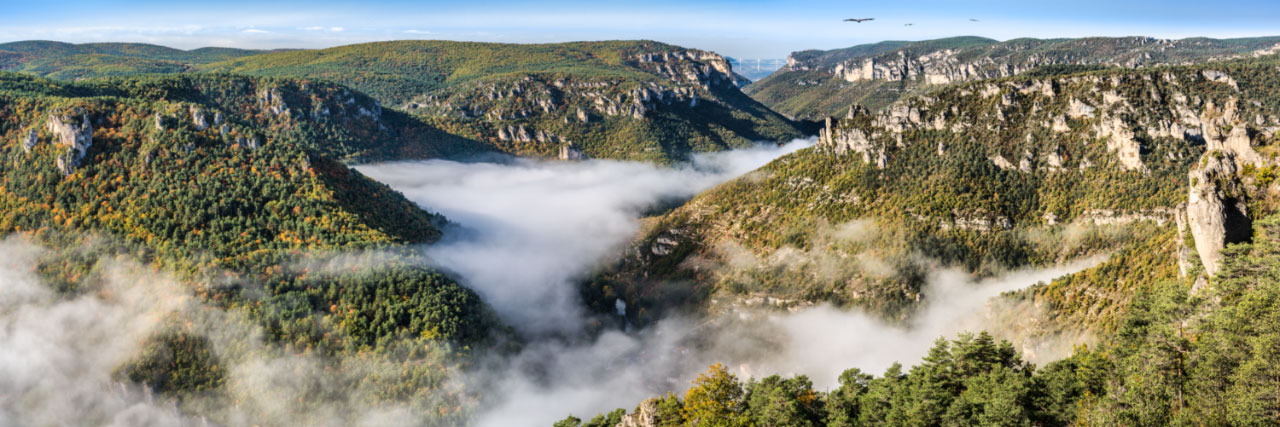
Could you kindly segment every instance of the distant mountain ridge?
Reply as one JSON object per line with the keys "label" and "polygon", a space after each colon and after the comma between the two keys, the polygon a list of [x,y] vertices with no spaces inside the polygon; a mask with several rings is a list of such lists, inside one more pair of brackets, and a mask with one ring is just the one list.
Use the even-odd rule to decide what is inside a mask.
{"label": "distant mountain ridge", "polygon": [[921,93],[933,86],[983,79],[1005,77],[1031,72],[1060,73],[1107,67],[1130,67],[1185,64],[1244,56],[1257,56],[1280,52],[1280,37],[1225,39],[1191,38],[1179,40],[1166,40],[1147,37],[1056,39],[1015,39],[1002,42],[986,38],[967,36],[913,42],[889,41],[827,51],[811,50],[796,52],[789,56],[787,66],[746,88],[748,93],[775,110],[799,118],[817,119],[822,117],[843,114],[850,104],[857,103],[873,109],[881,108],[904,96]]}
{"label": "distant mountain ridge", "polygon": [[515,154],[568,158],[585,157],[665,161],[684,159],[689,153],[746,146],[759,141],[782,141],[800,137],[813,130],[787,119],[749,98],[738,89],[749,81],[733,72],[730,62],[718,54],[648,41],[583,42],[528,45],[439,41],[392,41],[252,56],[201,66],[202,70],[269,76],[322,78],[347,84],[379,99],[383,104],[420,115],[432,123],[464,137],[492,143],[501,150]]}
{"label": "distant mountain ridge", "polygon": [[0,44],[0,70],[30,73],[38,76],[68,80],[73,79],[153,73],[169,73],[194,71],[196,65],[263,53],[271,51],[213,47],[184,50],[155,45],[136,43],[97,43],[75,44],[61,42],[36,40],[5,43]]}
{"label": "distant mountain ridge", "polygon": [[186,51],[151,45],[122,43],[72,44],[42,41],[0,44],[0,69],[66,80],[127,75],[224,72],[258,76],[328,80],[368,94],[390,109],[411,113],[461,138],[487,143],[496,151],[538,157],[627,159],[668,162],[684,159],[692,152],[721,150],[766,141],[785,141],[811,134],[816,128],[773,112],[738,89],[750,81],[734,72],[728,60],[714,53],[648,41],[617,41],[541,44],[509,44],[438,41],[397,41],[360,44],[317,50],[267,51],[215,48]]}

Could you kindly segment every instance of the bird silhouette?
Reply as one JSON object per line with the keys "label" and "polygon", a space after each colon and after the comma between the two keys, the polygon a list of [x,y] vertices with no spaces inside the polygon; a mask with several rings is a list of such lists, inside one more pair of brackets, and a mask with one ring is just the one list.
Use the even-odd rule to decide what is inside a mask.
{"label": "bird silhouette", "polygon": [[977,19],[970,18],[969,21],[974,22],[979,22],[979,20]]}
{"label": "bird silhouette", "polygon": [[851,18],[849,19],[845,19],[844,22],[850,22],[861,23],[865,21],[871,21],[875,19],[873,18]]}
{"label": "bird silhouette", "polygon": [[912,26],[915,24],[913,23],[908,23],[904,24],[904,26]]}

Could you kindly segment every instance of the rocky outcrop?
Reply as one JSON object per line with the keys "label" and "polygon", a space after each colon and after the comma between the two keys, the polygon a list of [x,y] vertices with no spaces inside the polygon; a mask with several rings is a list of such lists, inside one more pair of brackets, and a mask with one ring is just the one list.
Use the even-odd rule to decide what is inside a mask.
{"label": "rocky outcrop", "polygon": [[[1277,38],[1222,40],[1191,39],[1164,40],[1145,37],[1058,39],[1045,40],[1027,39],[1001,41],[972,37],[957,37],[948,39],[878,44],[823,51],[811,50],[792,53],[784,66],[771,77],[746,87],[746,91],[772,108],[790,116],[811,119],[836,114],[844,106],[828,102],[795,102],[794,99],[844,99],[861,101],[874,109],[880,109],[903,97],[925,92],[929,87],[1032,74],[1055,75],[1102,68],[1136,68],[1160,65],[1182,65],[1262,55],[1275,51]],[[1200,79],[1240,88],[1227,70],[1208,70],[1198,73]],[[1037,86],[1018,89],[1022,94],[1036,92],[1052,98],[1064,88]],[[1118,102],[1135,94],[1116,92],[1104,96],[1109,101]]]}
{"label": "rocky outcrop", "polygon": [[1191,262],[1191,251],[1185,242],[1185,237],[1189,231],[1188,228],[1187,210],[1185,204],[1178,207],[1175,211],[1174,217],[1178,234],[1176,240],[1178,247],[1176,251],[1175,256],[1179,270],[1179,277],[1183,278],[1188,277],[1193,266]]}
{"label": "rocky outcrop", "polygon": [[1213,70],[1206,70],[1201,73],[1207,80],[1230,85],[1234,89],[1238,89],[1238,85],[1235,80],[1224,72]]}
{"label": "rocky outcrop", "polygon": [[658,402],[656,399],[651,398],[645,400],[632,412],[624,416],[616,427],[658,427],[658,422],[657,416]]}
{"label": "rocky outcrop", "polygon": [[576,161],[585,160],[586,158],[585,154],[580,151],[573,143],[568,143],[561,146],[558,155],[558,159],[564,161]]}
{"label": "rocky outcrop", "polygon": [[1097,135],[1106,139],[1106,147],[1115,154],[1119,162],[1126,170],[1142,170],[1144,166],[1141,158],[1142,146],[1135,138],[1135,134],[1128,125],[1118,118],[1114,117],[1104,117],[1094,128]]}
{"label": "rocky outcrop", "polygon": [[205,114],[198,108],[194,106],[189,107],[189,112],[192,118],[192,123],[194,127],[198,130],[203,130],[207,129],[209,125],[205,117]]}
{"label": "rocky outcrop", "polygon": [[[1244,117],[1239,114],[1239,102],[1233,97],[1220,106],[1208,101],[1199,115],[1182,107],[1179,112],[1181,120],[1195,127],[1184,132],[1204,140],[1206,152],[1188,174],[1190,186],[1186,211],[1187,226],[1195,241],[1195,246],[1207,274],[1212,275],[1218,270],[1222,257],[1220,251],[1228,244],[1248,241],[1252,234],[1251,220],[1246,207],[1249,190],[1241,180],[1241,172],[1247,167],[1258,166],[1266,162],[1253,148],[1253,140]],[[1235,81],[1224,73],[1206,70],[1201,74],[1208,80],[1236,87]]]}
{"label": "rocky outcrop", "polygon": [[[289,110],[287,105],[276,88],[271,88],[262,90],[257,95],[257,101],[259,106],[274,116],[289,115]],[[354,99],[349,99],[347,103],[353,103]]]}
{"label": "rocky outcrop", "polygon": [[236,144],[241,147],[251,149],[255,149],[259,148],[260,144],[256,137],[237,137],[235,141]]}
{"label": "rocky outcrop", "polygon": [[887,166],[887,158],[883,150],[876,148],[864,130],[852,126],[840,128],[833,128],[831,119],[827,117],[824,128],[819,130],[819,146],[831,150],[836,154],[855,153],[860,154],[865,162],[882,169]]}
{"label": "rocky outcrop", "polygon": [[57,166],[64,176],[68,175],[78,167],[92,144],[92,127],[87,114],[82,113],[78,125],[74,116],[68,116],[53,114],[49,116],[46,126],[48,131],[53,134],[55,143],[65,150],[57,157]]}
{"label": "rocky outcrop", "polygon": [[1126,225],[1141,221],[1149,221],[1161,226],[1165,225],[1170,219],[1179,216],[1178,211],[1166,208],[1150,209],[1128,211],[1120,211],[1109,209],[1088,209],[1076,218],[1076,222],[1090,224],[1097,226],[1106,225],[1116,226]]}
{"label": "rocky outcrop", "polygon": [[[1177,63],[1165,56],[1170,52],[1179,53],[1180,49],[1199,50],[1206,48],[1202,40],[1163,40],[1146,37],[1128,37],[1115,39],[1095,38],[1068,40],[1024,40],[1001,43],[994,40],[976,41],[965,47],[940,49],[909,45],[891,51],[840,59],[843,50],[824,52],[798,52],[788,56],[785,71],[821,71],[850,82],[883,80],[896,81],[914,81],[936,85],[1013,76],[1045,66],[1056,65],[1090,65],[1131,68],[1147,65]],[[1262,55],[1275,50],[1278,45],[1252,51],[1245,51],[1233,46],[1222,45],[1213,48],[1224,52],[1237,51],[1212,59],[1210,54],[1187,54],[1203,60]],[[1202,73],[1207,80],[1236,84],[1226,73],[1210,70]],[[1095,52],[1089,55],[1077,54],[1081,50]]]}
{"label": "rocky outcrop", "polygon": [[24,152],[25,153],[29,153],[39,143],[38,134],[35,129],[31,129],[28,133],[25,138],[20,139],[20,144]]}
{"label": "rocky outcrop", "polygon": [[1095,108],[1077,99],[1073,98],[1069,100],[1067,115],[1072,118],[1092,118]]}
{"label": "rocky outcrop", "polygon": [[730,62],[722,56],[711,52],[695,50],[677,50],[672,51],[643,53],[632,57],[638,68],[645,69],[673,80],[708,87],[712,85],[727,84],[737,87],[743,85],[744,79],[733,72]]}
{"label": "rocky outcrop", "polygon": [[1017,169],[1014,165],[1001,155],[996,155],[988,157],[996,167],[1005,170],[1015,170]]}
{"label": "rocky outcrop", "polygon": [[1195,241],[1196,249],[1207,273],[1211,276],[1219,269],[1222,259],[1221,250],[1228,244],[1248,241],[1252,233],[1251,222],[1242,196],[1244,190],[1237,180],[1238,173],[1234,153],[1214,151],[1206,154],[1196,168],[1189,172],[1190,184],[1186,215],[1189,229]]}

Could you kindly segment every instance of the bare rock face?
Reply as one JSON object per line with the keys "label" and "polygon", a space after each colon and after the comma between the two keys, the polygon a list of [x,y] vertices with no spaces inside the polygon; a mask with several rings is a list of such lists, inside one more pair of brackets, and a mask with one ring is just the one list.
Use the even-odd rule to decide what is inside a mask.
{"label": "bare rock face", "polygon": [[205,130],[209,126],[204,114],[201,110],[194,106],[189,108],[189,112],[192,117],[192,122],[197,130]]}
{"label": "bare rock face", "polygon": [[819,146],[825,147],[832,150],[837,154],[852,152],[861,154],[865,162],[882,169],[887,166],[887,158],[882,150],[877,150],[864,131],[858,128],[840,129],[832,129],[830,117],[826,119],[824,128],[819,130]]}
{"label": "bare rock face", "polygon": [[560,160],[567,161],[577,161],[584,160],[587,158],[584,153],[577,149],[575,145],[571,143],[560,146],[558,157]]}
{"label": "bare rock face", "polygon": [[657,427],[658,423],[657,414],[657,409],[658,403],[656,399],[651,398],[645,400],[638,406],[634,412],[623,417],[621,421],[616,427]]}
{"label": "bare rock face", "polygon": [[1134,132],[1119,118],[1111,117],[1105,117],[1096,125],[1095,130],[1099,136],[1107,139],[1106,145],[1108,149],[1116,154],[1121,165],[1127,170],[1140,170],[1144,168],[1141,157],[1142,146],[1135,138]]}
{"label": "bare rock face", "polygon": [[1201,73],[1207,80],[1228,85],[1234,89],[1238,89],[1238,85],[1235,80],[1224,72],[1212,70],[1205,70]]}
{"label": "bare rock face", "polygon": [[1217,272],[1223,258],[1220,252],[1227,244],[1243,242],[1250,239],[1252,232],[1251,223],[1244,201],[1239,198],[1244,190],[1237,180],[1237,167],[1234,153],[1215,151],[1206,154],[1198,166],[1189,172],[1190,188],[1186,214],[1187,224],[1194,238],[1196,249],[1209,276]]}
{"label": "bare rock face", "polygon": [[1177,237],[1178,248],[1175,255],[1179,270],[1179,277],[1183,278],[1187,277],[1192,266],[1190,259],[1190,249],[1186,246],[1184,237],[1188,230],[1187,210],[1185,204],[1178,207],[1175,211],[1174,217],[1178,233]]}
{"label": "bare rock face", "polygon": [[[276,88],[269,89],[260,91],[257,95],[257,100],[258,104],[271,114],[275,116],[285,115],[289,115],[288,107]],[[354,100],[348,100],[349,104]]]}
{"label": "bare rock face", "polygon": [[1261,162],[1261,157],[1252,147],[1250,138],[1246,126],[1242,124],[1236,124],[1223,138],[1207,138],[1207,149],[1218,149],[1233,153],[1238,166],[1242,166],[1249,163],[1257,163]]}
{"label": "bare rock face", "polygon": [[53,134],[55,142],[58,146],[65,147],[65,151],[57,158],[57,166],[64,176],[69,175],[75,168],[79,166],[92,142],[92,127],[87,114],[82,114],[81,123],[76,125],[74,117],[51,114],[46,125],[49,132]]}
{"label": "bare rock face", "polygon": [[257,137],[236,137],[235,143],[241,147],[251,149],[255,149],[259,148],[260,144]]}
{"label": "bare rock face", "polygon": [[24,153],[28,153],[39,143],[37,131],[35,129],[31,129],[26,137],[20,140]]}
{"label": "bare rock face", "polygon": [[1003,170],[1013,170],[1017,168],[1008,160],[1001,155],[995,155],[988,158],[993,162],[993,164],[997,167]]}
{"label": "bare rock face", "polygon": [[1072,118],[1092,118],[1095,108],[1079,100],[1073,98],[1069,100],[1069,108],[1067,114]]}

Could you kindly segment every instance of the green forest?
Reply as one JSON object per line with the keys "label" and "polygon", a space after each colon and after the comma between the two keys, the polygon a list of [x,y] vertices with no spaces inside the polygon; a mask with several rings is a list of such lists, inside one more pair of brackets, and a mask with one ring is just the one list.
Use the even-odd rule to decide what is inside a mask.
{"label": "green forest", "polygon": [[511,44],[435,41],[397,41],[352,45],[316,50],[261,51],[209,48],[184,51],[149,45],[116,43],[75,45],[52,42],[20,42],[0,44],[0,69],[64,80],[156,74],[191,76],[223,73],[335,83],[367,94],[399,122],[423,122],[432,129],[400,140],[408,145],[425,138],[441,140],[437,147],[480,145],[492,151],[535,157],[557,157],[565,146],[594,158],[627,159],[668,163],[687,159],[691,153],[722,150],[800,138],[812,131],[812,124],[792,121],[738,91],[741,78],[732,72],[726,59],[714,54],[651,41],[621,41],[542,44]]}
{"label": "green forest", "polygon": [[[184,414],[209,414],[211,423],[237,425],[264,414],[221,410],[251,406],[243,384],[245,362],[264,355],[295,357],[330,380],[296,376],[306,394],[289,403],[307,413],[347,405],[404,411],[419,425],[465,425],[507,397],[492,372],[527,374],[532,390],[554,381],[555,368],[512,356],[528,348],[577,357],[575,345],[617,345],[673,316],[713,335],[713,320],[751,310],[774,316],[826,305],[905,329],[930,303],[933,274],[946,269],[975,282],[1026,269],[1046,269],[1094,259],[1088,267],[992,299],[989,328],[938,338],[926,355],[869,373],[851,366],[825,391],[804,375],[741,376],[719,362],[669,392],[609,412],[566,414],[555,426],[1166,425],[1273,425],[1280,416],[1280,245],[1280,60],[1275,55],[1243,58],[1280,38],[1159,40],[1147,38],[1023,39],[958,38],[886,42],[835,50],[795,52],[788,68],[748,87],[719,54],[647,40],[528,44],[432,41],[377,42],[311,50],[181,49],[130,43],[15,42],[0,46],[0,233],[41,247],[30,268],[60,301],[115,298],[110,267],[122,265],[176,282],[194,306],[166,315],[110,373],[110,381],[139,387]],[[609,247],[600,264],[568,279],[583,328],[531,338],[518,332],[459,273],[426,258],[423,248],[440,248],[457,224],[351,166],[401,160],[538,158],[557,168],[585,158],[681,167],[695,154],[783,142],[816,134],[819,142],[686,199],[626,207],[640,228],[632,239]],[[831,72],[859,61],[901,64],[908,77],[848,80]],[[916,62],[938,58],[992,66],[944,83]],[[230,350],[193,313],[245,322],[246,338]],[[1028,343],[1055,337],[1080,338],[1060,357],[1034,358]],[[613,370],[653,355],[635,350],[610,362]],[[353,414],[339,414],[335,424],[376,423]]]}
{"label": "green forest", "polygon": [[[402,140],[432,129],[401,116],[371,117],[358,111],[374,102],[343,87],[303,81],[221,75],[162,76],[69,83],[7,73],[0,76],[0,134],[5,141],[35,141],[6,144],[0,164],[0,231],[29,235],[48,250],[37,267],[39,274],[67,297],[96,291],[96,268],[123,256],[172,272],[204,303],[250,318],[272,344],[340,362],[343,355],[417,361],[391,376],[409,389],[428,394],[440,386],[466,353],[506,342],[507,329],[476,294],[440,272],[423,266],[404,245],[437,241],[446,220],[413,204],[399,193],[344,165],[342,159],[438,155],[461,147],[436,147],[430,139]],[[118,370],[121,376],[171,395],[217,391],[222,377],[219,364],[190,323],[177,322],[149,341],[148,350]],[[74,169],[58,167],[75,151],[57,123],[76,129],[90,125],[92,141]],[[325,272],[309,266],[339,252],[369,257],[345,270]],[[285,100],[290,110],[272,113],[273,104],[258,96],[267,93]],[[324,109],[329,113],[317,117],[309,112]]]}
{"label": "green forest", "polygon": [[[996,426],[1045,425],[1271,425],[1280,411],[1280,402],[1275,398],[1277,341],[1280,337],[1280,297],[1280,216],[1258,221],[1254,242],[1230,247],[1226,265],[1203,291],[1193,292],[1184,280],[1160,280],[1136,289],[1112,339],[1096,347],[1079,347],[1069,358],[1038,367],[1023,361],[1008,341],[998,341],[987,333],[965,334],[951,340],[940,339],[919,364],[907,368],[897,363],[878,375],[850,369],[841,374],[839,388],[815,391],[810,380],[802,375],[790,378],[775,376],[743,380],[716,364],[695,380],[683,396],[667,395],[647,400],[640,405],[658,426],[728,426],[987,425]],[[621,409],[585,420],[570,416],[556,426],[616,426],[629,411]]]}

